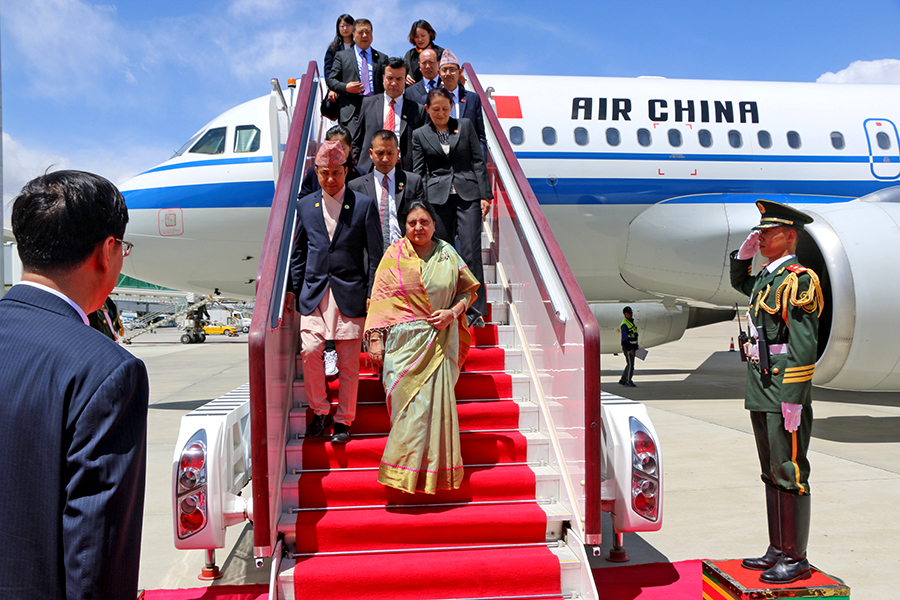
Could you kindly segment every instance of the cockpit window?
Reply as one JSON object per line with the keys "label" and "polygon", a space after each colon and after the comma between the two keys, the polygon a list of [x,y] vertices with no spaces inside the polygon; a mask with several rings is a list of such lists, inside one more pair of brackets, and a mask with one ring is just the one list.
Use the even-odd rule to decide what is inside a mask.
{"label": "cockpit window", "polygon": [[197,140],[203,132],[201,131],[195,134],[184,144],[175,152],[175,156],[180,156],[190,148]]}
{"label": "cockpit window", "polygon": [[254,152],[259,150],[260,142],[260,131],[256,126],[250,125],[245,125],[241,126],[237,126],[235,135],[234,148],[234,153],[249,152]]}
{"label": "cockpit window", "polygon": [[224,153],[226,132],[226,127],[220,127],[208,130],[190,150],[191,153],[216,154]]}

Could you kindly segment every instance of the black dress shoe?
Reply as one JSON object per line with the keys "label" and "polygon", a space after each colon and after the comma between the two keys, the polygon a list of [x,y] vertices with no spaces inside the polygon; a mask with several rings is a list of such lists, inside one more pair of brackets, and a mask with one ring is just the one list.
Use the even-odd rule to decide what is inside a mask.
{"label": "black dress shoe", "polygon": [[620,380],[619,379],[618,384],[622,386],[626,386],[628,385],[627,382],[623,381],[624,380]]}
{"label": "black dress shoe", "polygon": [[636,388],[637,386],[633,382],[629,382],[625,384],[628,387]]}
{"label": "black dress shoe", "polygon": [[316,414],[308,426],[306,432],[305,437],[322,437],[325,431],[331,424],[332,420],[330,414],[320,415]]}
{"label": "black dress shoe", "polygon": [[351,436],[350,431],[350,426],[342,423],[334,423],[333,434],[331,441],[333,443],[345,443],[349,440]]}

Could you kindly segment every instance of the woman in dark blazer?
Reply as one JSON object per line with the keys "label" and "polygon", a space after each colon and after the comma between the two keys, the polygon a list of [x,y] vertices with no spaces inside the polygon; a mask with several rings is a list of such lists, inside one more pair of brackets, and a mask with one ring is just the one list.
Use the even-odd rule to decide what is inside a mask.
{"label": "woman in dark blazer", "polygon": [[426,49],[433,49],[439,60],[443,52],[443,48],[435,44],[436,33],[432,26],[425,20],[416,20],[412,26],[408,37],[409,43],[414,46],[404,55],[404,61],[407,67],[407,86],[413,85],[423,78],[419,65],[419,54]]}
{"label": "woman in dark blazer", "polygon": [[477,299],[467,312],[470,325],[483,326],[487,311],[481,251],[481,237],[482,221],[489,210],[493,196],[484,158],[475,128],[469,119],[454,119],[449,116],[453,100],[452,94],[441,87],[429,92],[426,98],[426,109],[431,121],[413,132],[413,169],[423,179],[427,199],[437,211],[436,236],[454,245],[481,285]]}
{"label": "woman in dark blazer", "polygon": [[[330,75],[335,54],[341,50],[351,48],[354,44],[352,34],[355,21],[351,15],[347,14],[343,14],[338,17],[336,24],[336,35],[326,50],[323,62],[323,70],[321,74],[322,79],[327,81]],[[331,102],[337,102],[337,92],[329,90],[327,99]]]}

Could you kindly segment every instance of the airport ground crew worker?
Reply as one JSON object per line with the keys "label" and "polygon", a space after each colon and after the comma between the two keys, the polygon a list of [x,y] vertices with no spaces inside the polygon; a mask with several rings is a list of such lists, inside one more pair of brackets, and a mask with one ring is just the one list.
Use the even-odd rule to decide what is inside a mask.
{"label": "airport ground crew worker", "polygon": [[620,326],[622,350],[626,360],[626,365],[618,384],[629,387],[637,387],[633,382],[633,378],[635,365],[635,352],[638,348],[638,331],[633,319],[633,313],[630,306],[626,306],[623,310],[623,320]]}
{"label": "airport ground crew worker", "polygon": [[[750,297],[749,310],[746,317],[750,338],[745,347],[749,358],[744,407],[749,410],[766,490],[769,546],[764,556],[742,561],[744,568],[764,571],[759,580],[770,583],[786,583],[812,576],[806,555],[810,520],[809,463],[807,457],[813,419],[811,391],[817,353],[818,319],[823,308],[823,294],[816,273],[800,264],[795,255],[799,234],[813,219],[800,211],[774,201],[758,200],[757,205],[762,219],[738,251],[731,253],[731,280],[734,288]],[[751,275],[752,259],[757,250],[770,261],[757,275]]]}

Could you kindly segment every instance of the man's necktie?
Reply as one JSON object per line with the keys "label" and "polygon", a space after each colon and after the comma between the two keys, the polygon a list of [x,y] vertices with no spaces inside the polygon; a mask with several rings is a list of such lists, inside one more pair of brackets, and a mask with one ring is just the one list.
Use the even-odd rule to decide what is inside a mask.
{"label": "man's necktie", "polygon": [[391,99],[387,113],[385,117],[384,124],[384,129],[391,131],[395,131],[395,105],[396,101],[395,99]]}
{"label": "man's necktie", "polygon": [[382,189],[380,207],[380,215],[382,228],[383,244],[385,250],[391,243],[390,211],[388,206],[390,189],[390,179],[388,175],[384,175],[382,182]]}
{"label": "man's necktie", "polygon": [[362,60],[361,73],[361,77],[364,87],[363,95],[368,96],[372,95],[371,84],[370,86],[367,55],[367,51],[361,51]]}

